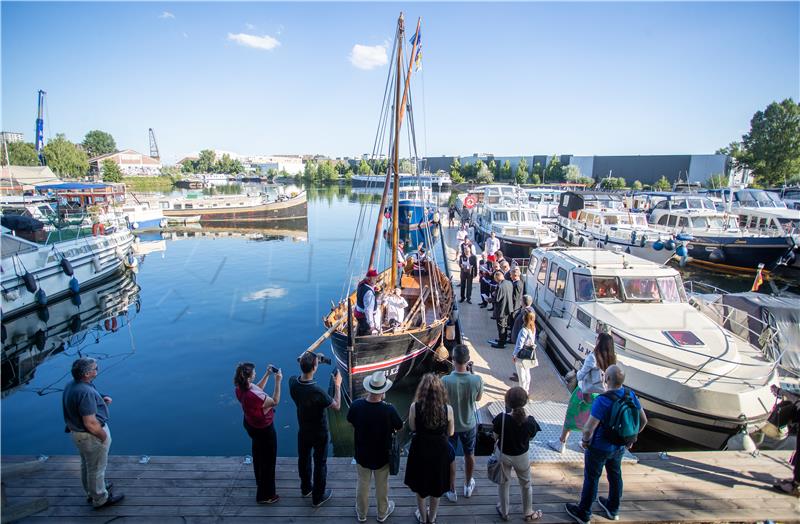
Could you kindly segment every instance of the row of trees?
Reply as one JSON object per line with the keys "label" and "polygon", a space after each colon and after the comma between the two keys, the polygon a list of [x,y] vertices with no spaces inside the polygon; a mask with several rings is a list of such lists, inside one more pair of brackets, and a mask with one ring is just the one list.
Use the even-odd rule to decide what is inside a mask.
{"label": "row of trees", "polygon": [[200,152],[198,159],[194,160],[185,160],[182,165],[182,172],[187,174],[200,173],[215,173],[236,174],[244,172],[244,165],[238,160],[233,159],[227,154],[223,154],[221,158],[217,159],[214,151],[209,149],[205,149]]}
{"label": "row of trees", "polygon": [[559,155],[554,155],[545,167],[538,161],[530,168],[527,160],[522,158],[515,169],[512,169],[510,161],[506,160],[500,165],[493,159],[487,163],[479,159],[474,164],[466,162],[462,165],[457,157],[450,166],[450,175],[454,183],[460,183],[465,181],[483,184],[495,181],[538,184],[548,182],[564,182],[583,183],[589,185],[594,183],[593,179],[582,176],[578,167],[574,165],[562,166]]}
{"label": "row of trees", "polygon": [[750,122],[750,131],[742,136],[741,141],[735,141],[717,151],[718,154],[728,154],[733,160],[734,166],[752,170],[757,184],[764,187],[788,185],[800,183],[800,104],[789,98],[779,102],[773,102],[763,111],[756,112]]}

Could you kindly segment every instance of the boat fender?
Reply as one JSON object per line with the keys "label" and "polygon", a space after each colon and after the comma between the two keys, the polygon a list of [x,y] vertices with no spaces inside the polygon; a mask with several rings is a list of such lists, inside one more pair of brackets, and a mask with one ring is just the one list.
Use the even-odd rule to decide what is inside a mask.
{"label": "boat fender", "polygon": [[50,317],[49,310],[46,306],[42,306],[38,308],[37,309],[37,316],[41,321],[46,323],[48,322]]}
{"label": "boat fender", "polygon": [[73,334],[77,333],[81,330],[82,326],[82,320],[79,312],[70,319],[70,329]]}
{"label": "boat fender", "polygon": [[434,353],[436,359],[440,361],[444,361],[448,360],[450,356],[448,351],[444,344],[440,344],[436,349]]}
{"label": "boat fender", "polygon": [[136,300],[135,305],[136,311],[138,314],[141,310],[141,302],[140,300]]}
{"label": "boat fender", "polygon": [[60,263],[62,269],[64,273],[68,276],[73,276],[74,272],[73,268],[70,261],[66,258],[62,256]]}
{"label": "boat fender", "polygon": [[584,247],[586,242],[584,237],[581,237],[579,241],[579,245],[580,247]]}
{"label": "boat fender", "polygon": [[635,230],[631,232],[631,244],[636,244],[637,233]]}
{"label": "boat fender", "polygon": [[76,307],[80,307],[80,306],[82,302],[81,295],[77,293],[76,293],[71,296],[71,301]]}
{"label": "boat fender", "polygon": [[44,290],[40,288],[37,292],[36,291],[35,298],[37,303],[42,306],[46,306],[47,304],[47,296]]}
{"label": "boat fender", "polygon": [[676,244],[674,240],[670,239],[664,243],[664,248],[669,251],[674,251],[676,248]]}
{"label": "boat fender", "polygon": [[709,253],[709,261],[716,263],[722,263],[725,259],[725,254],[721,249],[717,248]]}
{"label": "boat fender", "polygon": [[74,277],[70,280],[69,285],[70,291],[74,294],[79,294],[80,292],[80,285],[76,277]]}
{"label": "boat fender", "polygon": [[625,251],[627,255],[628,254],[631,254],[631,251],[630,246],[628,246]]}
{"label": "boat fender", "polygon": [[105,225],[99,222],[92,225],[92,232],[93,236],[98,236],[98,235],[102,236],[105,235]]}
{"label": "boat fender", "polygon": [[456,334],[455,324],[448,324],[445,328],[445,336],[446,340],[451,341],[455,340]]}
{"label": "boat fender", "polygon": [[569,235],[569,243],[572,244],[574,243],[574,237],[573,233],[570,232]]}
{"label": "boat fender", "polygon": [[647,238],[647,236],[646,235],[642,235],[640,242],[640,247],[644,248],[646,244]]}
{"label": "boat fender", "polygon": [[35,293],[38,288],[35,278],[31,273],[26,271],[26,273],[21,277],[24,283],[27,290],[31,293]]}
{"label": "boat fender", "polygon": [[691,234],[685,233],[680,233],[676,235],[676,239],[680,241],[691,241],[693,240],[693,236]]}
{"label": "boat fender", "polygon": [[134,222],[132,225],[132,227],[134,230],[139,229],[139,224],[138,222]]}
{"label": "boat fender", "polygon": [[676,251],[676,255],[684,259],[688,256],[688,252],[687,248],[683,245],[681,245],[677,247]]}
{"label": "boat fender", "polygon": [[682,256],[680,259],[679,263],[680,267],[685,267],[688,261],[688,256]]}
{"label": "boat fender", "polygon": [[126,258],[125,257],[124,263],[127,268],[134,268],[138,265],[138,261],[135,256],[131,253],[129,253]]}
{"label": "boat fender", "polygon": [[747,432],[745,424],[740,431],[729,438],[725,445],[724,450],[733,451],[744,451],[749,453],[753,453],[757,451],[757,448],[753,440]]}
{"label": "boat fender", "polygon": [[34,338],[34,342],[36,346],[39,351],[43,351],[46,343],[47,337],[44,331],[40,329],[35,333]]}
{"label": "boat fender", "polygon": [[604,249],[605,244],[601,241],[597,241],[597,247],[601,249]]}
{"label": "boat fender", "polygon": [[168,223],[166,219],[162,219],[159,223],[159,227],[161,228],[165,228],[166,227]]}
{"label": "boat fender", "polygon": [[662,251],[660,250],[664,249],[664,244],[662,241],[658,240],[653,243],[652,248],[657,251]]}
{"label": "boat fender", "polygon": [[606,233],[605,238],[605,243],[608,243],[609,239],[609,235],[610,234]]}
{"label": "boat fender", "polygon": [[99,255],[95,255],[92,259],[92,263],[94,267],[96,273],[101,271],[102,267],[102,264]]}
{"label": "boat fender", "polygon": [[433,222],[438,224],[440,222],[441,216],[440,218],[440,214],[438,211],[433,213]]}
{"label": "boat fender", "polygon": [[116,317],[110,317],[112,318],[107,318],[104,322],[104,327],[106,331],[115,332],[118,330],[118,326]]}

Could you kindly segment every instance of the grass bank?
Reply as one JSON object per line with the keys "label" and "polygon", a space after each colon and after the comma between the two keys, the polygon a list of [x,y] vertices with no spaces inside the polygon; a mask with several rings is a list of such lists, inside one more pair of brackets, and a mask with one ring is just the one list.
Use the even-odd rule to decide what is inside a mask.
{"label": "grass bank", "polygon": [[122,181],[130,190],[137,191],[168,191],[173,188],[175,180],[170,176],[162,175],[164,176],[152,177],[124,177]]}

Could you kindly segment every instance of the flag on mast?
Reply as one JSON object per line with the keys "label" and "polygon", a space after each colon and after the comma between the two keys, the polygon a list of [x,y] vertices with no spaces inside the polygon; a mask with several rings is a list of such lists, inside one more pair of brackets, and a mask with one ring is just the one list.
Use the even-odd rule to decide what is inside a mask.
{"label": "flag on mast", "polygon": [[760,287],[764,281],[762,273],[764,267],[764,263],[759,263],[758,266],[757,273],[752,286],[751,289],[752,292],[757,292]]}
{"label": "flag on mast", "polygon": [[410,42],[412,46],[416,46],[415,69],[416,71],[420,71],[422,67],[421,62],[422,58],[421,37],[421,31],[419,31],[411,38]]}

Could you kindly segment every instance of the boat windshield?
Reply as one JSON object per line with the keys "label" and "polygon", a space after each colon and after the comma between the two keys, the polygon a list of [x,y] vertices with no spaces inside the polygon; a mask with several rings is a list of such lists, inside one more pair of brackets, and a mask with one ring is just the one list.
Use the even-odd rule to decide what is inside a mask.
{"label": "boat windshield", "polygon": [[622,279],[626,300],[643,301],[658,301],[661,299],[657,285],[656,278],[634,277],[636,278],[624,278]]}
{"label": "boat windshield", "polygon": [[694,228],[716,228],[723,229],[721,228],[731,227],[731,223],[726,225],[724,218],[719,216],[707,216],[703,217],[692,217],[692,224]]}
{"label": "boat windshield", "polygon": [[786,208],[786,203],[780,200],[779,196],[773,193],[761,190],[747,189],[745,190],[740,190],[735,192],[736,199],[739,205],[745,207],[763,207]]}
{"label": "boat windshield", "polygon": [[574,274],[576,294],[576,301],[581,302],[589,302],[597,300],[613,300],[620,301],[621,297],[619,291],[619,283],[617,277],[606,277]]}

